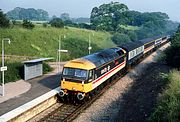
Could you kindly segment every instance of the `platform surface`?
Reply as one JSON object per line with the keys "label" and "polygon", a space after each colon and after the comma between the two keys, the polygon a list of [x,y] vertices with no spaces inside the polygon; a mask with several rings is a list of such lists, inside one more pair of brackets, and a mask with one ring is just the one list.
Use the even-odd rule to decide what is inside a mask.
{"label": "platform surface", "polygon": [[[31,84],[31,88],[26,92],[20,95],[16,96],[15,96],[12,98],[1,103],[0,104],[0,116],[20,106],[28,102],[29,102],[34,99],[58,87],[60,82],[60,75],[56,74],[52,73],[54,74],[49,73],[51,74],[46,75],[36,78],[26,81],[27,82]],[[14,87],[16,87],[15,84]]]}

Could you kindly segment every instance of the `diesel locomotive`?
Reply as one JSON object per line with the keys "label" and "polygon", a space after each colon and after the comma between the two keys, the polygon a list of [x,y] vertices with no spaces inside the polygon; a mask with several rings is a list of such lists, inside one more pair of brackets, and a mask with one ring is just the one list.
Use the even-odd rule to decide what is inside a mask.
{"label": "diesel locomotive", "polygon": [[117,47],[113,48],[106,49],[74,60],[69,61],[69,62],[64,65],[62,74],[61,79],[61,89],[59,95],[62,98],[66,97],[76,99],[81,101],[82,100],[86,97],[92,96],[97,92],[100,87],[105,87],[103,86],[107,84],[105,83],[111,82],[111,78],[116,75],[119,74],[124,71],[130,66],[134,64],[145,56],[159,47],[165,43],[167,43],[169,39],[169,36],[158,36],[160,37],[149,38],[141,40],[134,42],[130,42]]}

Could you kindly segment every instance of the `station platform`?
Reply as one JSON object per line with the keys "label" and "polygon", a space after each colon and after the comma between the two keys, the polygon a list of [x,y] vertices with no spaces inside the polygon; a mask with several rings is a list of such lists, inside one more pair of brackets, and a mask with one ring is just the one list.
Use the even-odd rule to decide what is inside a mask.
{"label": "station platform", "polygon": [[[60,81],[60,74],[57,74],[56,69],[52,72],[36,78],[30,80],[24,81],[21,82],[27,83],[25,86],[27,87],[28,85],[27,84],[29,84],[30,86],[25,92],[19,95],[17,95],[14,93],[13,93],[18,83],[19,82],[13,83],[11,84],[14,84],[8,87],[7,89],[5,85],[5,95],[4,97],[0,96],[0,116],[26,103],[31,101],[36,98],[58,87],[59,87]],[[11,98],[7,98],[6,94],[10,93]],[[21,90],[22,86],[21,87],[17,89]]]}

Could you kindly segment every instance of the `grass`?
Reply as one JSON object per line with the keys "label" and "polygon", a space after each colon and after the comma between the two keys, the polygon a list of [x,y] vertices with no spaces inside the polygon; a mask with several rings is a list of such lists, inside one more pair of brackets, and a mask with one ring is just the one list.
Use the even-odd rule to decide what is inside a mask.
{"label": "grass", "polygon": [[180,71],[174,70],[167,74],[163,75],[165,80],[166,80],[170,83],[169,84],[162,94],[159,98],[157,105],[155,109],[155,112],[151,115],[150,120],[154,122],[154,121],[161,122],[163,121],[168,122],[178,122],[180,119]]}
{"label": "grass", "polygon": [[[70,50],[68,54],[63,54],[62,57],[63,60],[69,60],[73,58],[77,58],[77,56],[80,57],[88,54],[88,44],[89,34],[92,45],[92,52],[95,52],[102,49],[116,46],[111,40],[111,36],[109,33],[105,32],[97,32],[89,30],[84,29],[72,28],[67,27],[62,29],[59,29],[51,27],[47,27],[45,28],[41,26],[37,26],[33,29],[31,30],[18,27],[15,26],[14,28],[4,29],[0,29],[0,39],[7,37],[11,39],[11,44],[6,43],[5,46],[5,54],[22,56],[26,56],[47,57],[52,57],[56,58],[58,46],[58,40],[60,36],[63,37],[63,35],[67,35],[65,39],[61,38],[62,46],[63,50],[64,49]],[[0,45],[1,47],[1,42]]]}
{"label": "grass", "polygon": [[[5,83],[15,81],[20,79],[23,78],[23,66],[22,61],[36,58],[45,57],[53,57],[55,60],[57,56],[57,50],[59,46],[58,44],[59,42],[59,37],[61,40],[61,45],[62,49],[64,49],[68,50],[68,54],[62,54],[61,57],[61,61],[64,60],[70,60],[72,59],[81,57],[88,54],[89,39],[89,35],[90,37],[92,49],[92,53],[102,49],[116,46],[111,40],[111,34],[110,34],[106,32],[97,32],[89,30],[83,29],[74,28],[66,27],[62,29],[55,28],[51,27],[43,27],[42,24],[37,25],[36,23],[36,27],[32,30],[23,28],[18,26],[14,26],[13,28],[4,29],[0,28],[0,41],[4,38],[11,38],[11,42],[10,46],[7,42],[3,42],[5,43],[5,54],[10,56],[5,58],[5,64],[8,68],[8,69],[5,73]],[[52,70],[49,66],[45,64],[44,67],[44,71],[42,72],[46,73]],[[63,38],[64,35],[66,35],[66,38]],[[2,45],[1,44],[0,42],[0,48]],[[1,58],[0,56],[0,60],[1,62]],[[0,75],[0,79],[1,81],[1,77]]]}

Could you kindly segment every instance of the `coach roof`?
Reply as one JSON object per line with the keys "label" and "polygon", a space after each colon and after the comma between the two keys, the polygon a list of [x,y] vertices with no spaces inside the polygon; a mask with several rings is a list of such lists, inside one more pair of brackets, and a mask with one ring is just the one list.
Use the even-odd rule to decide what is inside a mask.
{"label": "coach roof", "polygon": [[147,39],[143,39],[139,41],[142,42],[144,44],[148,43],[156,39],[150,38],[145,38]]}
{"label": "coach roof", "polygon": [[118,47],[124,48],[127,52],[128,50],[128,52],[137,48],[143,46],[143,43],[139,41],[134,41],[136,42],[132,42],[126,43]]}

